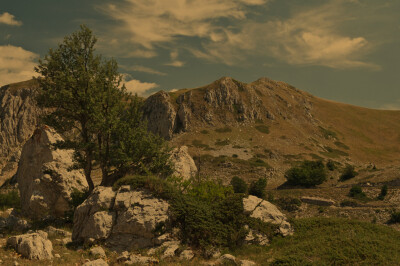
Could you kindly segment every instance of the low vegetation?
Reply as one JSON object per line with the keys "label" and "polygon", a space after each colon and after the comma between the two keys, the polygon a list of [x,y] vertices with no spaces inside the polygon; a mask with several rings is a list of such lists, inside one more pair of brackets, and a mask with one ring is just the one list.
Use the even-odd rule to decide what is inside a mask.
{"label": "low vegetation", "polygon": [[310,187],[318,185],[323,183],[327,178],[324,165],[322,161],[311,161],[305,160],[298,166],[293,167],[288,170],[285,174],[285,179],[286,177],[288,185],[297,185],[306,187]]}
{"label": "low vegetation", "polygon": [[265,198],[266,193],[265,189],[267,184],[267,179],[265,178],[260,178],[256,181],[253,181],[250,185],[249,190],[249,194],[260,198]]}
{"label": "low vegetation", "polygon": [[4,210],[10,208],[19,208],[20,206],[20,199],[19,194],[17,190],[12,190],[5,193],[1,193],[0,196],[0,210]]}
{"label": "low vegetation", "polygon": [[269,127],[266,125],[256,125],[255,128],[260,132],[265,134],[269,134],[270,132]]}
{"label": "low vegetation", "polygon": [[228,126],[226,126],[224,127],[215,129],[215,132],[220,133],[227,133],[232,132],[232,128]]}
{"label": "low vegetation", "polygon": [[247,184],[244,180],[237,176],[234,176],[231,180],[230,184],[231,184],[232,188],[233,186],[234,193],[247,193],[248,189],[248,185]]}
{"label": "low vegetation", "polygon": [[361,186],[359,185],[353,185],[350,190],[349,192],[349,196],[356,199],[361,200],[366,200],[367,198],[366,194],[363,191]]}
{"label": "low vegetation", "polygon": [[354,178],[358,173],[355,171],[354,166],[350,165],[347,165],[344,169],[340,177],[340,181],[345,181]]}
{"label": "low vegetation", "polygon": [[388,187],[386,184],[382,186],[380,193],[377,198],[379,200],[384,200],[384,199],[386,196],[388,192]]}

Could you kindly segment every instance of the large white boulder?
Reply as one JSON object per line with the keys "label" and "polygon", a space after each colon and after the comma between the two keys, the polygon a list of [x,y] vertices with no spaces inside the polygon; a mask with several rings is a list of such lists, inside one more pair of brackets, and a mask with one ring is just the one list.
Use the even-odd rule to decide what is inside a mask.
{"label": "large white boulder", "polygon": [[181,177],[185,180],[187,180],[191,178],[196,176],[198,170],[195,163],[193,159],[188,152],[188,147],[186,146],[181,146],[181,147],[173,149],[172,153],[171,154],[171,161],[174,165],[175,169],[174,175],[180,177]]}
{"label": "large white boulder", "polygon": [[35,130],[32,137],[27,141],[23,148],[17,172],[17,177],[18,187],[20,191],[22,210],[24,214],[33,218],[40,218],[47,214],[56,217],[63,217],[66,211],[70,210],[70,206],[71,194],[74,190],[83,191],[87,188],[87,183],[82,170],[71,170],[73,154],[73,150],[55,149],[52,145],[64,139],[53,129],[46,126],[41,126]]}
{"label": "large white boulder", "polygon": [[110,187],[98,187],[93,192],[76,210],[74,216],[74,223],[72,239],[75,241],[92,242],[103,242],[111,248],[118,250],[130,250],[136,248],[152,247],[158,236],[154,232],[158,225],[167,222],[169,205],[166,201],[156,198],[148,192],[143,190],[131,190],[129,186],[124,186],[115,192]]}
{"label": "large white boulder", "polygon": [[282,235],[285,236],[293,234],[293,229],[289,222],[284,214],[280,212],[276,206],[271,203],[267,201],[251,195],[247,196],[249,197],[243,199],[244,211],[250,213],[250,217],[257,218],[264,222],[268,222],[274,224],[279,225],[279,230]]}
{"label": "large white boulder", "polygon": [[40,260],[51,259],[53,258],[52,251],[53,249],[51,241],[47,239],[47,233],[43,231],[38,231],[35,233],[13,236],[7,239],[7,245],[15,249],[17,253],[21,254],[24,257],[30,259],[35,259]]}

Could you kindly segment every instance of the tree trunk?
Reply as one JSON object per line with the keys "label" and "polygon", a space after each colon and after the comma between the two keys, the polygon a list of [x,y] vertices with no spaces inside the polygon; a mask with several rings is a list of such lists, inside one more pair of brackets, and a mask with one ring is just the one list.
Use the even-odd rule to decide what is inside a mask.
{"label": "tree trunk", "polygon": [[94,184],[92,178],[91,179],[92,165],[91,156],[89,156],[88,160],[84,169],[84,173],[89,187],[89,194],[93,191],[94,187]]}

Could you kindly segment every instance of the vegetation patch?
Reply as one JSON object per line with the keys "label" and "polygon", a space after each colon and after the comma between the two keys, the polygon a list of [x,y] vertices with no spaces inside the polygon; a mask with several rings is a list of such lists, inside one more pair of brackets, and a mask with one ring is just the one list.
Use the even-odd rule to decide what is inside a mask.
{"label": "vegetation patch", "polygon": [[275,200],[274,203],[281,209],[289,212],[293,212],[297,211],[300,207],[302,203],[302,202],[300,199],[291,197],[283,197]]}
{"label": "vegetation patch", "polygon": [[232,132],[232,128],[228,126],[226,126],[224,127],[215,129],[215,132],[220,133],[227,133]]}
{"label": "vegetation patch", "polygon": [[388,192],[388,187],[386,184],[382,186],[380,193],[377,198],[379,200],[384,200],[384,199],[386,196]]}
{"label": "vegetation patch", "polygon": [[363,193],[362,189],[360,185],[353,185],[350,190],[349,193],[349,197],[351,197],[359,200],[364,201],[368,200],[368,198],[364,192]]}
{"label": "vegetation patch", "polygon": [[270,132],[269,127],[266,125],[256,125],[255,128],[260,132],[265,134],[269,134]]}
{"label": "vegetation patch", "polygon": [[230,184],[231,184],[232,188],[233,186],[234,193],[241,193],[246,194],[248,190],[248,186],[246,182],[244,180],[237,176],[234,176],[231,180]]}
{"label": "vegetation patch", "polygon": [[327,139],[337,138],[337,136],[336,132],[332,131],[333,130],[326,129],[321,126],[319,126],[319,128],[324,138]]}
{"label": "vegetation patch", "polygon": [[209,145],[202,143],[202,141],[200,140],[193,140],[192,143],[193,146],[199,148],[208,149],[210,148]]}
{"label": "vegetation patch", "polygon": [[0,194],[0,210],[5,210],[9,208],[20,208],[20,198],[19,194],[17,190],[12,190],[5,193]]}
{"label": "vegetation patch", "polygon": [[327,177],[324,165],[322,161],[311,161],[305,160],[298,166],[293,167],[288,170],[285,174],[285,178],[287,179],[287,183],[291,185],[298,185],[302,186],[309,187],[315,186],[321,184],[325,181]]}
{"label": "vegetation patch", "polygon": [[358,173],[355,171],[354,166],[350,165],[347,165],[344,169],[341,175],[339,180],[341,181],[345,181],[354,178]]}
{"label": "vegetation patch", "polygon": [[337,147],[347,150],[351,149],[347,146],[347,145],[339,141],[335,141],[334,143]]}
{"label": "vegetation patch", "polygon": [[249,189],[249,194],[263,199],[264,197],[265,199],[265,190],[267,183],[267,179],[265,178],[260,178],[256,181],[253,181],[250,186]]}
{"label": "vegetation patch", "polygon": [[202,134],[206,134],[204,135],[209,134],[209,131],[207,130],[201,130],[200,133]]}
{"label": "vegetation patch", "polygon": [[217,140],[215,143],[216,146],[226,146],[230,144],[230,140],[228,139],[224,139],[226,140]]}
{"label": "vegetation patch", "polygon": [[327,147],[324,147],[326,151],[323,151],[319,153],[321,154],[328,157],[333,158],[337,158],[341,156],[348,156],[350,155],[346,152],[326,146]]}

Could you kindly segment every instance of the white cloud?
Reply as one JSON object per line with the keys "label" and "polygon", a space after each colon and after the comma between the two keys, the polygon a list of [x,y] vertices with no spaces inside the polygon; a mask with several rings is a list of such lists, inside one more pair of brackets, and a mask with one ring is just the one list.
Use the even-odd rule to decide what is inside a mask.
{"label": "white cloud", "polygon": [[348,36],[341,33],[337,28],[347,15],[341,7],[342,1],[337,2],[333,1],[319,7],[301,11],[284,20],[272,20],[264,22],[258,22],[250,21],[244,24],[240,30],[232,31],[225,30],[224,37],[212,42],[203,43],[204,50],[191,50],[196,57],[214,61],[222,62],[228,65],[236,64],[242,60],[248,55],[271,56],[293,65],[318,65],[341,69],[362,67],[374,70],[381,69],[377,65],[363,61],[364,55],[369,52],[372,46],[368,40],[361,36]]}
{"label": "white cloud", "polygon": [[39,55],[16,46],[6,45],[8,46],[0,46],[0,85],[4,85],[8,84],[22,81],[30,79],[35,75],[34,68],[37,64],[36,61]]}
{"label": "white cloud", "polygon": [[22,22],[15,19],[15,16],[7,12],[2,13],[4,14],[0,14],[0,24],[4,24],[12,26],[21,26],[22,24]]}
{"label": "white cloud", "polygon": [[133,94],[137,94],[140,96],[147,96],[150,94],[150,90],[154,89],[159,87],[159,85],[155,83],[142,82],[138,80],[134,79],[130,79],[130,75],[126,75],[128,74],[124,75],[124,79],[123,81],[125,84],[127,91],[133,93]]}
{"label": "white cloud", "polygon": [[163,72],[161,72],[157,70],[147,67],[138,65],[130,66],[120,65],[121,68],[125,70],[131,71],[140,72],[157,75],[164,76],[168,75],[167,74]]}
{"label": "white cloud", "polygon": [[170,55],[171,61],[165,64],[166,65],[176,67],[183,67],[185,64],[185,62],[178,60],[178,58],[179,54],[177,50],[175,50],[170,53]]}
{"label": "white cloud", "polygon": [[[154,51],[156,45],[160,45],[177,41],[182,37],[196,37],[210,39],[215,38],[222,27],[216,25],[216,21],[223,18],[242,20],[246,18],[245,6],[265,5],[269,0],[181,0],[124,0],[122,4],[116,5],[115,3],[102,6],[101,10],[109,16],[116,20],[121,22],[122,26],[120,25],[113,30],[114,36],[126,36],[131,44],[137,45],[135,49],[140,47],[149,51]],[[121,39],[116,37],[110,39]]]}

